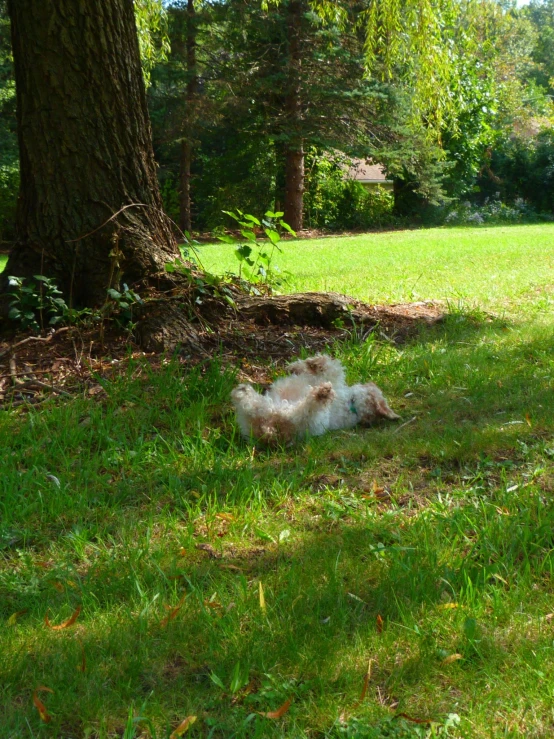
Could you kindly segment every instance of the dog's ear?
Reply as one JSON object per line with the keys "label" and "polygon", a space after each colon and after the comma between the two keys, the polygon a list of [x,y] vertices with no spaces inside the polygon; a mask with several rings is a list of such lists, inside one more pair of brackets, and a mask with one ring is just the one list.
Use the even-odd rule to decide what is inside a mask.
{"label": "dog's ear", "polygon": [[377,399],[376,404],[376,410],[377,414],[390,420],[397,420],[401,418],[398,414],[395,413],[389,406],[386,400],[384,399]]}
{"label": "dog's ear", "polygon": [[315,375],[323,373],[326,367],[327,363],[327,358],[324,356],[318,356],[311,358],[307,358],[306,362],[309,372]]}

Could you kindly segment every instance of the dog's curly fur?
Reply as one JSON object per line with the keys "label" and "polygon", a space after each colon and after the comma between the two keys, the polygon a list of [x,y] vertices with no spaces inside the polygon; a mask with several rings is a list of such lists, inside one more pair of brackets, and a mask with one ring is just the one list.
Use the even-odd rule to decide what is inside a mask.
{"label": "dog's curly fur", "polygon": [[344,367],[339,361],[325,355],[318,355],[307,359],[294,362],[287,367],[289,374],[275,381],[263,395],[256,392],[250,385],[242,384],[233,390],[231,395],[241,433],[248,438],[253,437],[265,442],[286,442],[303,435],[320,435],[330,430],[353,427],[359,423],[367,424],[379,417],[398,419],[398,415],[392,411],[381,391],[373,382],[350,386],[346,384]]}

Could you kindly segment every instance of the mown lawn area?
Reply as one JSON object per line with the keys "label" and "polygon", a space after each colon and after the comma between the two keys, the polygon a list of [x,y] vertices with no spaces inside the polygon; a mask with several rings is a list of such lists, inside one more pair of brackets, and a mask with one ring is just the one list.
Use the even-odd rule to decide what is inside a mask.
{"label": "mown lawn area", "polygon": [[[283,254],[275,253],[275,265],[291,274],[285,291],[338,291],[369,302],[399,302],[419,300],[446,299],[502,309],[518,308],[520,297],[525,297],[530,288],[552,283],[554,279],[554,224],[474,228],[423,229],[308,240],[283,241]],[[237,271],[238,265],[233,246],[226,244],[200,246],[200,258],[207,269],[218,272]]]}
{"label": "mown lawn area", "polygon": [[[373,300],[452,299],[448,319],[403,345],[353,332],[348,342],[328,348],[347,364],[350,381],[375,380],[404,420],[330,434],[285,448],[262,450],[239,438],[228,399],[238,370],[217,358],[191,370],[171,358],[159,373],[133,361],[120,377],[102,381],[106,395],[80,398],[29,411],[0,412],[0,623],[0,703],[2,736],[49,738],[167,737],[188,716],[196,717],[186,737],[330,737],[415,739],[419,737],[552,737],[554,722],[554,331],[554,226],[385,234],[287,244],[282,266],[291,270],[293,249],[299,268],[295,289],[334,289]],[[58,631],[45,624],[61,625],[81,608],[74,622]]]}

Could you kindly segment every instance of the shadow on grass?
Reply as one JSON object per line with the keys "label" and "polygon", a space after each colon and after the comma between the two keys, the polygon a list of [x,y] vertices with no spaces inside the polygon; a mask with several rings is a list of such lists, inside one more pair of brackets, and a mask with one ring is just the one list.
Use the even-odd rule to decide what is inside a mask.
{"label": "shadow on grass", "polygon": [[[510,626],[524,604],[535,613],[553,575],[554,505],[530,479],[520,480],[535,458],[546,469],[554,422],[549,411],[554,341],[548,330],[527,340],[502,341],[503,327],[462,325],[437,329],[387,363],[371,363],[355,345],[344,352],[361,379],[370,371],[388,384],[399,401],[409,388],[403,412],[417,420],[404,428],[385,426],[315,439],[290,450],[256,451],[237,439],[231,418],[220,413],[234,379],[217,366],[185,377],[174,366],[143,382],[126,380],[109,387],[105,408],[84,403],[57,408],[50,417],[37,412],[4,440],[6,467],[1,483],[6,520],[34,535],[6,552],[1,584],[4,617],[28,609],[5,641],[3,664],[6,724],[18,732],[28,719],[38,737],[43,730],[30,701],[30,687],[42,683],[56,691],[48,698],[60,737],[98,727],[101,717],[121,723],[129,706],[148,700],[149,716],[173,722],[199,710],[214,721],[215,736],[281,736],[278,728],[251,712],[272,710],[293,695],[288,736],[302,736],[308,726],[326,734],[345,702],[355,702],[369,654],[375,654],[373,678],[383,701],[370,703],[375,715],[387,715],[392,705],[434,717],[453,711],[453,699],[443,691],[446,655],[460,653],[463,659],[454,667],[466,709],[498,677],[516,688],[533,651],[544,655],[548,639],[540,630],[506,638],[501,630]],[[384,460],[394,476],[426,475],[434,493],[429,508],[409,512],[352,501],[346,485],[317,499],[305,493],[314,473],[344,471],[379,475]],[[42,623],[46,611],[68,615],[79,601],[84,610],[73,630],[49,632]],[[217,511],[233,511],[228,530],[217,531]],[[442,486],[444,472],[466,468],[470,474]],[[314,710],[316,702],[332,704],[327,713]],[[77,675],[84,648],[87,669]],[[167,617],[185,595],[185,601],[164,626]],[[48,556],[45,569],[36,564],[37,556]],[[459,607],[443,611],[441,605],[455,602]],[[515,493],[510,475],[522,483]],[[266,605],[259,600],[261,581]]]}
{"label": "shadow on grass", "polygon": [[[551,643],[547,633],[505,640],[497,635],[517,612],[532,583],[552,575],[554,505],[530,490],[523,501],[511,499],[511,508],[496,514],[499,505],[510,506],[510,498],[418,516],[407,526],[397,515],[371,516],[363,522],[321,521],[320,529],[279,545],[249,546],[240,551],[230,542],[217,560],[201,550],[180,557],[175,539],[150,541],[137,531],[136,548],[118,552],[106,546],[104,558],[80,575],[80,592],[52,593],[48,604],[55,614],[81,601],[85,608],[75,627],[56,634],[41,626],[44,594],[21,591],[19,605],[30,609],[5,653],[3,668],[6,699],[11,706],[26,695],[25,709],[7,710],[9,728],[25,715],[34,727],[41,728],[30,703],[29,687],[42,683],[56,691],[48,699],[59,732],[97,726],[103,716],[125,717],[128,705],[148,702],[147,715],[174,723],[193,711],[213,721],[217,736],[258,736],[247,720],[253,711],[273,710],[290,698],[295,699],[290,721],[325,732],[334,723],[330,715],[309,718],[315,701],[331,701],[336,720],[338,707],[356,703],[369,653],[375,658],[370,695],[381,695],[380,713],[418,709],[422,715],[440,719],[453,709],[453,699],[439,688],[450,671],[456,670],[457,704],[464,689],[468,706],[495,679],[507,680],[519,660]],[[442,660],[453,652],[464,655],[460,665],[446,668]],[[258,716],[254,721],[265,725],[260,735],[281,735]],[[259,583],[264,583],[265,607],[260,604]],[[443,611],[441,607],[454,601],[459,608]],[[430,698],[429,686],[439,690]],[[514,687],[522,675],[513,675]],[[85,663],[85,672],[75,673]]]}

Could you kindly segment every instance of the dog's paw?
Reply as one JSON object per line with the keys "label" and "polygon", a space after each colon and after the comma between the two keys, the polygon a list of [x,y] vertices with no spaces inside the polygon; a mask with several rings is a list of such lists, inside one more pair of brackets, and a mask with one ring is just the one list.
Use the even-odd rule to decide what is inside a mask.
{"label": "dog's paw", "polygon": [[307,372],[306,364],[304,360],[299,360],[294,362],[287,365],[286,368],[287,373],[293,375],[301,375]]}
{"label": "dog's paw", "polygon": [[312,394],[315,400],[321,403],[326,403],[332,401],[335,396],[335,392],[334,391],[331,383],[324,383],[312,389]]}

